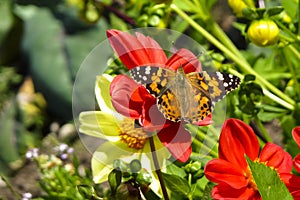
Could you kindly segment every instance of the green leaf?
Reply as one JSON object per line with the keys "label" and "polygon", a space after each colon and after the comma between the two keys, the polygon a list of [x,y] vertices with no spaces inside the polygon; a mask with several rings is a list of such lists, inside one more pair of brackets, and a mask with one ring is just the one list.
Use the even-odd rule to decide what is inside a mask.
{"label": "green leaf", "polygon": [[116,192],[118,187],[121,183],[122,176],[122,172],[116,169],[112,170],[110,174],[108,176],[108,182],[109,182],[112,194],[113,196]]}
{"label": "green leaf", "polygon": [[282,200],[293,200],[293,198],[289,192],[285,185],[280,179],[276,170],[272,169],[264,164],[262,163],[254,162],[252,161],[248,158],[246,158],[256,184],[262,199],[267,200],[281,199]]}
{"label": "green leaf", "polygon": [[297,1],[291,1],[293,0],[286,1],[288,0],[283,0],[281,1],[283,8],[284,6],[284,9],[288,14],[291,18],[295,18],[297,14],[297,7],[298,9]]}
{"label": "green leaf", "polygon": [[0,3],[0,19],[1,17],[0,24],[0,57],[0,64],[6,64],[8,63],[18,55],[20,49],[20,45],[23,31],[22,20],[14,14],[13,9],[13,1],[11,0],[1,0]]}
{"label": "green leaf", "polygon": [[182,178],[186,176],[185,170],[184,169],[179,167],[172,163],[169,162],[171,161],[166,161],[168,162],[167,165],[166,172],[169,174],[176,174],[178,176],[182,177]]}
{"label": "green leaf", "polygon": [[88,199],[91,199],[93,191],[94,191],[94,188],[88,185],[78,185],[77,188],[80,194],[84,197]]}
{"label": "green leaf", "polygon": [[211,199],[211,191],[212,187],[209,185],[209,181],[205,178],[207,177],[202,177],[202,178],[197,180],[195,184],[192,185],[192,195],[193,199]]}
{"label": "green leaf", "polygon": [[187,180],[181,177],[180,176],[163,173],[163,177],[167,187],[172,193],[183,197],[186,197],[190,194],[191,190],[191,189]]}
{"label": "green leaf", "polygon": [[265,122],[271,121],[272,119],[282,117],[280,116],[286,115],[288,111],[285,109],[278,107],[265,104],[260,107],[262,108],[258,114],[259,119],[260,119]]}
{"label": "green leaf", "polygon": [[64,33],[60,23],[54,18],[49,10],[40,8],[35,10],[32,16],[26,20],[26,24],[24,42],[24,50],[28,53],[30,61],[30,71],[36,90],[43,93],[44,96],[47,101],[49,110],[57,116],[65,118],[71,118],[72,116],[71,102],[72,90],[73,85],[65,54],[64,49]]}
{"label": "green leaf", "polygon": [[247,7],[243,9],[242,11],[243,17],[244,15],[247,19],[251,20],[254,20],[258,18],[259,16],[257,12],[253,9],[248,7]]}
{"label": "green leaf", "polygon": [[282,7],[277,6],[279,7],[273,7],[268,9],[266,13],[269,17],[276,15],[277,15],[283,11],[285,9]]}
{"label": "green leaf", "polygon": [[[76,77],[82,63],[86,57],[100,41],[106,38],[105,34],[106,24],[101,21],[96,25],[85,29],[84,31],[76,32],[71,35],[67,34],[61,22],[56,19],[48,9],[31,7],[31,13],[30,17],[24,17],[25,23],[24,51],[27,52],[30,60],[30,72],[36,89],[44,95],[47,101],[49,111],[53,114],[63,119],[67,120],[72,118],[72,96],[74,81],[76,84],[76,89],[74,92],[73,99],[80,102],[75,105],[77,110],[89,110],[94,109],[94,99],[89,96],[94,95],[94,87],[96,76],[106,67],[107,55],[101,55],[100,61],[98,56],[85,62],[86,64],[85,69],[81,70],[81,78]],[[110,53],[109,50],[104,53]]]}
{"label": "green leaf", "polygon": [[17,141],[20,127],[17,126],[17,122],[15,120],[16,113],[17,111],[16,104],[14,100],[10,100],[12,101],[6,102],[6,105],[0,114],[0,139],[1,143],[0,148],[0,171],[5,172],[7,172],[10,164],[18,159],[19,159]]}
{"label": "green leaf", "polygon": [[161,200],[161,199],[154,191],[150,189],[147,193],[144,194],[144,196],[145,196],[147,200]]}

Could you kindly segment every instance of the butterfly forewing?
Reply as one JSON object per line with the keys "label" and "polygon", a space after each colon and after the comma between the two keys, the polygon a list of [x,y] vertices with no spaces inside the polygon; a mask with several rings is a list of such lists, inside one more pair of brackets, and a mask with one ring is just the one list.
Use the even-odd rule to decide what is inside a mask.
{"label": "butterfly forewing", "polygon": [[202,72],[207,84],[209,87],[209,93],[212,101],[212,105],[221,100],[231,91],[235,89],[239,86],[240,82],[240,80],[238,77],[231,74],[224,73],[220,72],[206,72],[204,71]]}
{"label": "butterfly forewing", "polygon": [[166,89],[167,84],[171,82],[175,75],[175,72],[174,72],[170,70],[159,67],[147,66],[138,66],[129,71],[131,75],[135,81],[145,86],[149,93],[156,97],[158,97],[162,94],[164,89]]}

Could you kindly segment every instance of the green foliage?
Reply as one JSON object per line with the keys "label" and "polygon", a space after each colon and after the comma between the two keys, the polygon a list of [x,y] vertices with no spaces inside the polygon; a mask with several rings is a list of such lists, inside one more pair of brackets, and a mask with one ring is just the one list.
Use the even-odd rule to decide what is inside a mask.
{"label": "green foliage", "polygon": [[[84,59],[98,43],[106,39],[105,31],[109,29],[128,30],[132,28],[147,27],[170,28],[186,34],[210,50],[209,56],[213,56],[213,61],[207,62],[198,55],[203,67],[210,67],[239,76],[243,80],[239,90],[227,96],[227,115],[240,118],[247,122],[254,121],[259,125],[258,130],[266,134],[263,124],[275,120],[279,122],[283,133],[282,145],[294,157],[300,152],[291,135],[291,130],[300,123],[300,92],[299,61],[300,57],[299,32],[299,6],[297,1],[265,1],[265,8],[256,8],[247,4],[238,18],[245,18],[232,25],[240,31],[242,39],[247,44],[243,50],[237,48],[221,28],[219,24],[226,28],[227,21],[232,19],[231,13],[226,17],[227,11],[221,1],[211,0],[187,1],[169,0],[115,1],[69,0],[63,1],[29,0],[23,1],[1,0],[0,5],[0,140],[0,171],[6,174],[22,165],[22,156],[28,148],[38,145],[49,128],[45,127],[46,119],[67,121],[72,119],[72,97],[81,100],[80,109],[90,108],[85,92],[92,87],[97,74],[87,75],[76,94],[72,94],[76,76]],[[127,163],[120,160],[115,161],[114,168],[109,175],[109,189],[104,186],[100,189],[93,184],[91,174],[82,175],[78,173],[79,162],[74,158],[71,162],[75,171],[70,172],[65,167],[67,163],[63,162],[41,170],[41,186],[46,194],[38,199],[63,199],[140,198],[140,192],[148,199],[160,199],[159,195],[150,188],[156,176],[142,168],[141,162],[137,160]],[[163,177],[172,199],[211,199],[212,184],[204,177],[204,167],[207,162],[217,156],[219,131],[220,127],[197,127],[193,125],[185,125],[193,137],[193,153],[186,163],[168,163]],[[263,199],[291,199],[291,195],[278,177],[276,172],[262,164],[248,161],[254,178]],[[263,47],[254,46],[245,34],[253,20],[269,20],[281,29],[277,39]],[[45,97],[48,114],[43,107],[35,98],[32,103],[39,110],[32,114],[18,103],[19,87],[25,76],[31,76],[35,90]],[[95,70],[100,75],[103,66],[108,68],[105,72],[112,75],[127,73],[126,69],[121,61],[108,54],[100,55],[95,62],[100,68]],[[111,106],[110,97],[106,97],[105,103]],[[49,156],[44,162],[53,162]],[[221,118],[225,116],[217,116],[213,119]],[[109,84],[106,79],[102,84]],[[101,195],[96,194],[101,191]]]}
{"label": "green foliage", "polygon": [[167,174],[165,173],[163,174],[164,180],[168,189],[174,194],[178,195],[183,198],[189,196],[191,191],[191,189],[187,180],[177,175],[173,174]]}
{"label": "green foliage", "polygon": [[14,68],[10,67],[2,67],[4,66],[0,67],[0,106],[0,110],[3,108],[7,100],[14,94],[13,89],[14,91],[16,87],[21,81],[22,77],[18,74],[16,72]]}
{"label": "green foliage", "polygon": [[248,157],[247,161],[252,173],[253,177],[258,188],[260,194],[264,200],[283,199],[288,200],[292,200],[293,198],[284,184],[280,179],[276,170],[272,169],[264,164],[251,161]]}
{"label": "green foliage", "polygon": [[110,173],[108,177],[108,181],[110,185],[112,195],[115,195],[118,187],[121,183],[122,174],[121,171],[117,170],[119,169],[115,169],[111,172]]}
{"label": "green foliage", "polygon": [[[0,35],[0,65],[7,64],[13,61],[19,53],[20,49],[21,39],[22,39],[23,25],[22,20],[14,13],[13,8],[13,1],[9,0],[2,0],[0,3],[0,28],[1,26]],[[13,47],[15,48],[10,48]]]}

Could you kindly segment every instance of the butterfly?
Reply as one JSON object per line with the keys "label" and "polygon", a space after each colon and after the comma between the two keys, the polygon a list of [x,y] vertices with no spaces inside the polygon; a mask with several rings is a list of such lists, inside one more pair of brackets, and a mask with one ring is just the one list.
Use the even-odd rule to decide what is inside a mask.
{"label": "butterfly", "polygon": [[220,72],[210,72],[204,71],[185,74],[183,68],[181,67],[176,71],[164,68],[153,66],[139,66],[130,70],[130,73],[133,79],[138,83],[143,85],[157,100],[157,106],[160,112],[168,119],[175,122],[182,121],[186,121],[190,123],[196,123],[202,120],[212,112],[216,102],[220,101],[222,99],[231,91],[237,88],[240,84],[240,80],[237,76]]}

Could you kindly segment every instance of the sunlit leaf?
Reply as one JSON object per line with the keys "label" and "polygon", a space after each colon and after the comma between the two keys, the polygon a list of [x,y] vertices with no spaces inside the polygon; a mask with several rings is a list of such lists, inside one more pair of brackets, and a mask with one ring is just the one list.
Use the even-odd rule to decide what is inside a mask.
{"label": "sunlit leaf", "polygon": [[280,179],[276,170],[272,169],[264,164],[262,163],[254,162],[247,158],[247,161],[252,173],[253,177],[258,188],[260,194],[264,200],[284,199],[285,200],[293,200],[293,198],[284,184]]}

